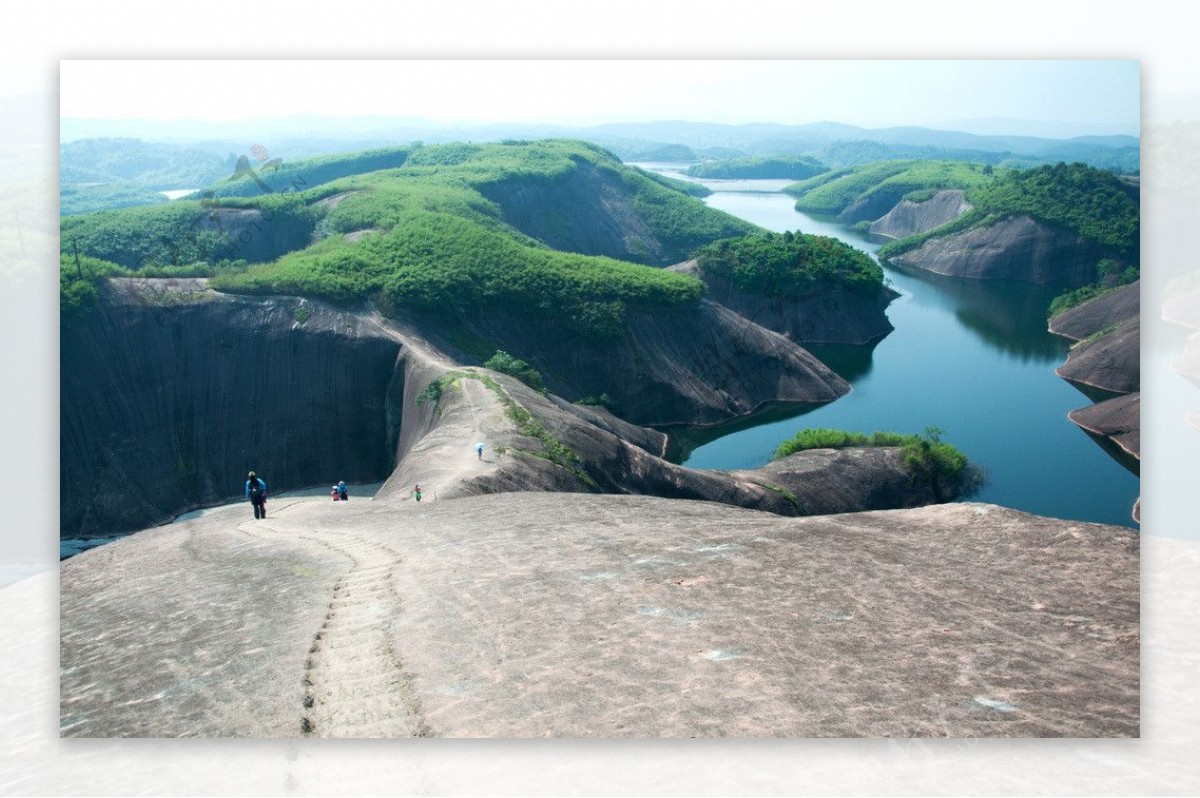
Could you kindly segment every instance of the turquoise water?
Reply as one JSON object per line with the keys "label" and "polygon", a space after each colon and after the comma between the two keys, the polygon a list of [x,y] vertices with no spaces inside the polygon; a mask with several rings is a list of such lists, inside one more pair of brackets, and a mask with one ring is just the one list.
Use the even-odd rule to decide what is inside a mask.
{"label": "turquoise water", "polygon": [[[722,431],[683,435],[696,447],[680,458],[689,467],[709,469],[755,468],[768,461],[774,448],[799,430],[811,427],[833,427],[865,432],[879,430],[918,433],[933,425],[988,473],[988,482],[975,499],[1049,516],[1134,526],[1130,513],[1139,493],[1139,479],[1066,418],[1068,412],[1092,402],[1054,373],[1066,356],[1070,343],[1046,332],[1045,310],[1054,292],[1027,284],[946,278],[924,273],[906,273],[885,267],[887,279],[902,295],[886,311],[895,330],[873,347],[812,347],[812,351],[851,383],[854,391],[839,400],[813,410],[777,408],[755,421]],[[785,194],[723,190],[718,182],[705,182],[718,191],[706,199],[707,204],[776,231],[791,230],[833,236],[874,255],[880,245],[841,225],[794,211],[793,200]]]}

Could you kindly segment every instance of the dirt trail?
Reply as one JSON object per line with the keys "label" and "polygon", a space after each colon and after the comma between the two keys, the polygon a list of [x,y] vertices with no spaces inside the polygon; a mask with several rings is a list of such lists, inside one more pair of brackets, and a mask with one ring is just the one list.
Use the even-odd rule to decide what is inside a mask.
{"label": "dirt trail", "polygon": [[[402,562],[400,553],[377,536],[356,534],[353,527],[335,529],[319,526],[297,533],[286,517],[283,525],[244,523],[240,528],[251,536],[266,540],[283,537],[320,546],[348,561],[351,569],[336,580],[328,596],[327,610],[320,628],[315,631],[304,665],[303,683],[304,691],[297,727],[305,737],[396,737],[429,736],[429,731],[421,716],[420,703],[411,686],[412,677],[405,672],[403,655],[391,633],[403,605],[394,582],[394,570]],[[334,511],[352,514],[348,505],[341,505]],[[301,512],[311,513],[316,507]]]}

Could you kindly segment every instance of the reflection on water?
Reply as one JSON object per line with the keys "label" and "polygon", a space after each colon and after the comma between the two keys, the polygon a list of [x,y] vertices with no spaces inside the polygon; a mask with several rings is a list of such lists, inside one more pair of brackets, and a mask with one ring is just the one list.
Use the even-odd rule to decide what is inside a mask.
{"label": "reflection on water", "polygon": [[864,345],[824,343],[807,345],[806,348],[821,361],[849,383],[855,384],[871,373],[873,362],[873,353],[880,340]]}
{"label": "reflection on water", "polygon": [[1060,363],[1069,347],[1069,341],[1047,332],[1047,312],[1051,302],[1061,291],[1051,287],[1018,281],[982,280],[940,275],[912,267],[890,266],[886,268],[893,277],[900,274],[936,289],[928,293],[930,298],[954,313],[964,328],[978,335],[982,342],[1008,355],[1049,363]]}
{"label": "reflection on water", "polygon": [[[1139,479],[1066,418],[1068,412],[1087,405],[1089,400],[1054,372],[1069,352],[1070,342],[1047,332],[1046,310],[1055,291],[1032,284],[946,277],[918,270],[885,267],[886,280],[901,294],[886,311],[895,330],[871,347],[813,345],[812,352],[853,385],[851,394],[824,406],[774,406],[750,419],[717,429],[671,431],[673,459],[695,468],[722,469],[760,468],[780,443],[806,427],[833,427],[869,433],[880,429],[916,434],[933,425],[988,473],[988,481],[976,499],[1044,515],[1133,526],[1130,512],[1139,492]],[[700,181],[718,191],[704,200],[707,204],[778,232],[789,230],[835,237],[875,256],[881,243],[828,217],[820,218],[795,211],[793,198],[783,194],[720,191],[717,181]]]}

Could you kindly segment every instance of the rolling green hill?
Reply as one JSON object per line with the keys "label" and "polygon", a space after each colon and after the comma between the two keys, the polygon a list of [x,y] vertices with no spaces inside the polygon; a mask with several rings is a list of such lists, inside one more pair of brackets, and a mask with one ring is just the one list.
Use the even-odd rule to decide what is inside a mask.
{"label": "rolling green hill", "polygon": [[1027,215],[1038,221],[1066,229],[1110,249],[1116,257],[1128,265],[1137,263],[1140,234],[1139,204],[1135,188],[1112,173],[1078,163],[1060,164],[1027,170],[1011,171],[996,179],[967,188],[966,197],[974,208],[948,224],[922,234],[887,244],[878,253],[882,259],[919,247],[926,240],[1018,215]]}
{"label": "rolling green hill", "polygon": [[1009,171],[984,164],[956,161],[932,160],[892,160],[874,162],[824,173],[787,187],[786,192],[797,197],[796,208],[803,212],[827,215],[838,215],[855,205],[877,200],[879,204],[887,206],[881,215],[902,199],[921,200],[939,189],[952,188],[964,189],[988,184]]}
{"label": "rolling green hill", "polygon": [[[393,315],[412,307],[465,315],[496,304],[554,318],[582,331],[603,336],[617,332],[627,307],[672,306],[695,302],[704,290],[700,280],[634,263],[644,248],[647,262],[684,260],[697,246],[754,230],[753,226],[708,207],[670,185],[624,166],[604,149],[577,141],[554,140],[485,145],[453,144],[307,160],[279,170],[279,180],[302,177],[308,184],[345,169],[364,169],[303,190],[280,190],[253,196],[180,200],[167,205],[90,214],[62,219],[63,253],[75,252],[126,270],[214,275],[213,285],[226,292],[296,294],[346,303],[371,299]],[[546,196],[576,199],[546,205]],[[72,258],[64,257],[64,273],[74,271]],[[372,169],[402,158],[401,166]],[[605,257],[615,247],[623,257]],[[537,213],[521,215],[531,203]]]}

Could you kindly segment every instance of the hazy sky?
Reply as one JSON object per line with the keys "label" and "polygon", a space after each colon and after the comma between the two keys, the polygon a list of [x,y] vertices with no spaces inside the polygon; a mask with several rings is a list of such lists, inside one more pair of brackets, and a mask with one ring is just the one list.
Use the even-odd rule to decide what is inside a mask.
{"label": "hazy sky", "polygon": [[304,114],[331,116],[386,115],[449,122],[537,122],[573,124],[674,119],[726,123],[835,121],[872,127],[907,125],[943,126],[969,119],[1028,119],[1062,128],[1066,134],[1139,132],[1139,63],[1134,61],[620,61],[64,61],[61,66],[61,115],[72,118],[227,121]]}

